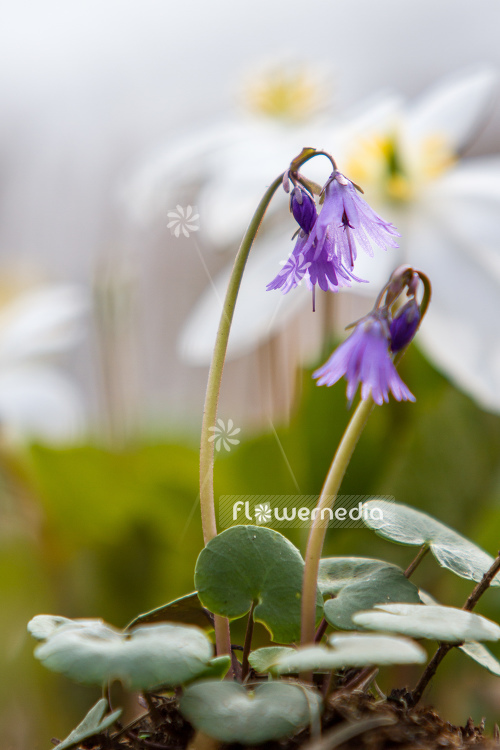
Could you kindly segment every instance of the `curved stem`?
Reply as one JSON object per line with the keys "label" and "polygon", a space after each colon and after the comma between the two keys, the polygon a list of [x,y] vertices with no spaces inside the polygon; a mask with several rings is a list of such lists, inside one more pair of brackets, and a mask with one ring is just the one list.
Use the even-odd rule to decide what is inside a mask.
{"label": "curved stem", "polygon": [[[214,501],[213,473],[214,455],[214,440],[210,441],[210,428],[215,426],[221,382],[230,330],[237,297],[243,273],[250,250],[270,202],[276,191],[281,184],[286,173],[281,173],[267,189],[258,206],[244,236],[235,260],[225,297],[208,378],[202,425],[200,455],[200,506],[203,532],[205,545],[217,534]],[[312,158],[324,154],[335,164],[332,157],[324,151],[317,151],[313,148],[304,148],[300,154],[291,162],[290,169],[295,171]]]}
{"label": "curved stem", "polygon": [[[281,173],[267,189],[256,210],[245,234],[235,259],[224,302],[208,377],[201,433],[200,460],[200,507],[203,533],[205,545],[217,535],[214,496],[214,439],[210,440],[210,427],[215,428],[221,382],[228,342],[236,301],[245,267],[250,250],[271,200],[283,181],[285,173]],[[229,623],[227,619],[215,616],[215,630],[218,655],[231,653]],[[296,170],[306,162],[318,155],[329,155],[311,148],[306,148],[292,161],[290,168]]]}
{"label": "curved stem", "polygon": [[282,182],[282,173],[270,186],[261,200],[245,234],[235,260],[224,302],[212,360],[209,372],[202,425],[200,455],[200,504],[203,532],[205,545],[217,534],[214,500],[213,473],[214,455],[214,441],[208,441],[211,436],[209,427],[215,427],[216,421],[220,387],[230,330],[236,301],[243,273],[251,247],[272,197]]}
{"label": "curved stem", "polygon": [[[261,200],[245,234],[235,260],[225,298],[215,344],[214,352],[209,372],[201,434],[200,459],[200,507],[203,533],[205,545],[217,535],[217,529],[215,511],[213,471],[214,461],[214,440],[210,441],[210,427],[215,426],[216,422],[220,388],[230,329],[237,297],[248,255],[267,208],[274,194],[283,181],[282,173],[270,186]],[[217,651],[218,655],[231,654],[231,644],[229,622],[225,617],[215,616],[215,630]]]}
{"label": "curved stem", "polygon": [[322,516],[322,511],[333,507],[337,495],[346,470],[356,445],[374,405],[371,396],[359,403],[345,431],[335,455],[321,492],[310,529],[306,551],[302,595],[302,618],[301,641],[303,645],[314,642],[315,632],[315,620],[317,581],[320,560],[328,523]]}

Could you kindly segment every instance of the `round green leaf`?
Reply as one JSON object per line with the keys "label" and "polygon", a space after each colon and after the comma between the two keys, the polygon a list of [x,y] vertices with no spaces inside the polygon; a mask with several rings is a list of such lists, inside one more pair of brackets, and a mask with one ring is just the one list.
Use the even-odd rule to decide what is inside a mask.
{"label": "round green leaf", "polygon": [[[495,559],[470,541],[431,516],[406,505],[375,499],[364,503],[363,507],[367,511],[361,515],[365,524],[374,529],[379,535],[401,544],[418,545],[428,544],[433,554],[441,566],[446,568],[463,578],[480,581]],[[497,574],[490,585],[500,585],[500,574]],[[378,514],[373,510],[378,509]]]}
{"label": "round green leaf", "polygon": [[331,648],[317,645],[301,648],[291,653],[284,654],[278,657],[272,667],[278,674],[286,674],[312,670],[329,671],[347,667],[360,667],[372,665],[387,665],[409,663],[422,663],[426,661],[427,655],[424,649],[418,644],[407,638],[379,634],[369,635],[354,633],[347,634],[337,634],[330,637]]}
{"label": "round green leaf", "polygon": [[386,630],[399,633],[417,638],[425,638],[452,643],[459,643],[463,641],[476,641],[490,640],[495,641],[500,639],[500,626],[493,622],[479,615],[458,608],[436,605],[388,604],[386,605],[376,605],[373,610],[366,612],[359,612],[353,616],[353,621],[363,627],[379,630]]}
{"label": "round green leaf", "polygon": [[405,577],[403,570],[397,566],[376,559],[349,557],[323,558],[320,563],[318,584],[322,594],[336,594],[336,598],[324,602],[324,615],[328,622],[335,627],[348,630],[357,628],[351,617],[356,612],[373,607],[376,603],[397,602],[420,603],[418,588]]}
{"label": "round green leaf", "polygon": [[277,646],[272,646],[270,647],[263,647],[252,652],[249,656],[249,662],[252,668],[257,672],[261,673],[271,671],[278,657],[285,654],[295,653],[295,649],[289,647]]}
{"label": "round green leaf", "polygon": [[60,673],[78,682],[101,685],[111,680],[118,679],[132,689],[149,689],[161,685],[176,686],[191,680],[206,669],[212,656],[212,644],[204,632],[194,627],[169,624],[144,626],[129,632],[122,632],[100,621],[81,621],[68,624],[63,624],[35,649],[35,656],[42,661],[47,668]]}
{"label": "round green leaf", "polygon": [[321,705],[321,700],[316,693],[296,685],[279,682],[267,682],[250,691],[240,684],[228,682],[201,682],[190,686],[185,690],[179,705],[180,711],[193,725],[197,730],[201,730],[211,737],[226,743],[240,742],[246,745],[258,744],[270,740],[276,740],[291,735],[317,718]]}
{"label": "round green leaf", "polygon": [[85,740],[90,738],[104,731],[115,723],[122,713],[122,709],[118,709],[107,716],[104,716],[108,707],[108,701],[103,698],[98,701],[90,710],[79,725],[61,742],[56,746],[62,750],[66,750],[80,744]]}
{"label": "round green leaf", "polygon": [[161,622],[178,622],[185,625],[194,625],[203,629],[208,630],[214,629],[211,615],[202,605],[198,597],[197,592],[193,592],[136,617],[125,629],[128,630],[139,625],[149,624]]}
{"label": "round green leaf", "polygon": [[[199,555],[195,572],[195,585],[202,604],[213,613],[233,619],[246,615],[255,601],[254,620],[262,623],[269,631],[274,641],[287,644],[300,638],[301,593],[304,563],[299,551],[283,535],[266,527],[246,526],[235,526],[224,531],[209,542]],[[318,591],[317,605],[319,616],[321,611],[321,598]]]}

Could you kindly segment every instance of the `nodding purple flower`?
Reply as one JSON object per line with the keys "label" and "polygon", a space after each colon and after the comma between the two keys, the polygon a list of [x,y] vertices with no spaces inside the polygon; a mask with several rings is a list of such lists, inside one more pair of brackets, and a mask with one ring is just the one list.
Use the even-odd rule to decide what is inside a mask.
{"label": "nodding purple flower", "polygon": [[[335,169],[324,188],[325,199],[321,212],[317,215],[313,198],[306,192],[296,185],[291,196],[291,209],[301,229],[294,249],[289,260],[293,268],[292,256],[302,255],[307,266],[299,281],[305,276],[306,281],[313,290],[317,283],[323,290],[337,291],[339,287],[350,286],[351,281],[364,282],[352,274],[357,254],[357,246],[361,246],[369,256],[373,255],[372,244],[384,249],[398,246],[395,239],[399,234],[394,226],[380,218],[360,196],[355,186]],[[287,264],[267,286],[267,290],[281,289],[285,294],[298,284],[297,275],[286,277]]]}
{"label": "nodding purple flower", "polygon": [[391,349],[394,353],[402,349],[408,345],[413,338],[420,323],[421,319],[420,309],[415,299],[416,298],[412,298],[397,312],[390,324]]}
{"label": "nodding purple flower", "polygon": [[415,398],[399,376],[390,355],[390,331],[386,321],[374,315],[370,315],[358,324],[349,338],[340,345],[325,364],[313,373],[313,377],[318,378],[318,385],[333,385],[344,375],[347,380],[347,397],[350,404],[361,382],[361,399],[367,399],[370,395],[378,405],[389,401],[389,391],[397,401],[415,401]]}
{"label": "nodding purple flower", "polygon": [[300,227],[305,233],[309,234],[317,218],[317,211],[315,202],[312,196],[298,185],[293,188],[290,197],[290,209],[295,219]]}
{"label": "nodding purple flower", "polygon": [[316,255],[304,251],[305,246],[308,242],[310,236],[301,229],[294,249],[278,275],[267,285],[266,290],[280,289],[284,294],[299,285],[304,277],[309,288],[313,289],[313,307],[314,305],[314,291],[316,283],[324,291],[337,291],[338,287],[350,286],[350,280],[362,281],[342,267],[331,261],[327,245],[323,246],[320,253]]}
{"label": "nodding purple flower", "polygon": [[372,243],[381,248],[398,247],[395,237],[400,235],[394,226],[377,215],[360,195],[354,184],[338,171],[334,171],[325,185],[324,192],[325,197],[322,210],[310,235],[310,244],[316,246],[317,253],[326,242],[332,246],[331,254],[337,256],[337,262],[352,272],[357,255],[357,245],[361,246],[369,256],[373,256]]}

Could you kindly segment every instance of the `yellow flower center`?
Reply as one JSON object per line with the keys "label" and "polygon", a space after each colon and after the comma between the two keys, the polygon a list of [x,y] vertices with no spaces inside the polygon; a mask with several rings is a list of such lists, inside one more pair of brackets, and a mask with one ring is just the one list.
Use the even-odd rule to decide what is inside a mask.
{"label": "yellow flower center", "polygon": [[418,157],[413,165],[405,163],[397,133],[378,135],[371,138],[361,139],[356,145],[355,150],[347,161],[345,172],[347,176],[368,190],[378,192],[383,199],[400,203],[412,200],[424,184],[434,179],[451,167],[456,159],[445,138],[438,134],[427,137],[420,142]]}
{"label": "yellow flower center", "polygon": [[326,98],[326,94],[321,76],[304,66],[299,67],[295,66],[279,66],[253,76],[246,86],[245,96],[246,106],[255,113],[283,121],[296,122],[307,120],[321,109]]}

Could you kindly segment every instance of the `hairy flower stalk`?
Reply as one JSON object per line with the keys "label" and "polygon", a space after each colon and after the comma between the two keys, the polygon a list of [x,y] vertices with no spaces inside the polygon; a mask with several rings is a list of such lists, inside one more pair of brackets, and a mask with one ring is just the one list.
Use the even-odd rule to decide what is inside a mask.
{"label": "hairy flower stalk", "polygon": [[[361,386],[361,400],[349,423],[336,452],[318,500],[317,511],[310,527],[306,551],[302,595],[302,620],[301,641],[303,645],[314,642],[315,630],[315,608],[317,581],[320,560],[328,523],[323,517],[322,511],[333,506],[352,454],[375,403],[381,404],[388,399],[389,390],[397,400],[416,400],[398,375],[390,351],[398,351],[398,360],[415,334],[428,306],[430,295],[430,283],[425,275],[404,265],[396,270],[378,297],[374,310],[357,324],[353,333],[334,353],[325,365],[313,374],[321,379],[317,383],[331,385],[345,375],[348,381],[347,398],[351,403],[360,382]],[[392,310],[405,290],[410,300],[392,315]],[[423,288],[422,302],[417,303],[416,297],[421,281]]]}
{"label": "hairy flower stalk", "polygon": [[[220,387],[233,314],[242,276],[251,247],[267,208],[274,194],[281,183],[283,175],[280,175],[270,186],[263,197],[246,232],[235,260],[223,307],[211,364],[209,372],[201,432],[200,459],[200,510],[205,545],[217,534],[214,495],[214,444],[210,431],[216,424]],[[218,655],[231,653],[229,622],[226,618],[215,616],[216,651]]]}

